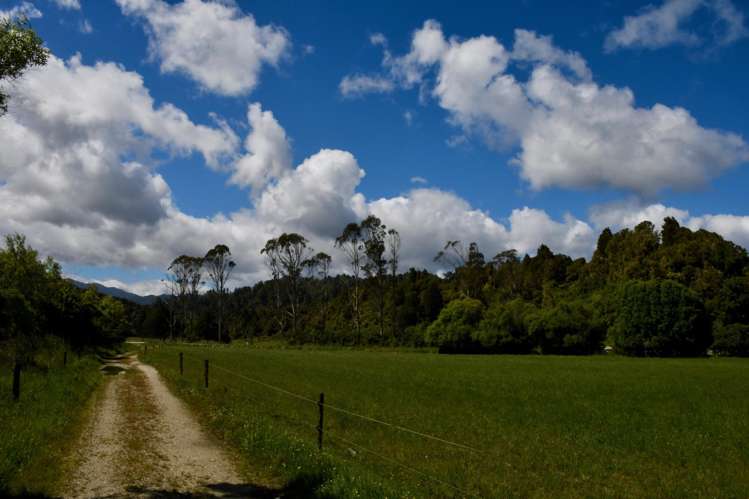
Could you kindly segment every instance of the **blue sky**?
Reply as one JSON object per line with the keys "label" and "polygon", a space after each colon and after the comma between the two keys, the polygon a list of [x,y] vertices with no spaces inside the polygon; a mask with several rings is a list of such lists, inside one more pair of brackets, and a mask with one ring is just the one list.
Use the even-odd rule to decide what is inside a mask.
{"label": "blue sky", "polygon": [[[0,0],[0,12],[25,11],[55,57],[57,69],[41,68],[10,90],[18,96],[5,119],[4,149],[30,147],[23,134],[32,134],[45,144],[22,157],[37,164],[33,178],[23,178],[18,161],[0,159],[0,205],[5,211],[0,231],[24,231],[33,245],[61,260],[68,274],[124,285],[138,292],[155,291],[166,264],[181,252],[201,253],[225,236],[240,264],[236,286],[265,276],[258,252],[264,237],[285,230],[300,230],[320,249],[328,250],[335,222],[374,213],[403,233],[405,264],[427,266],[446,237],[479,241],[489,254],[509,246],[532,253],[542,240],[558,251],[587,257],[602,226],[626,227],[647,216],[657,224],[669,214],[691,227],[715,230],[745,246],[749,243],[749,217],[746,200],[749,123],[749,42],[744,1],[678,0],[659,2],[360,2],[164,2],[160,0],[67,0],[23,2]],[[167,132],[178,120],[157,111],[167,104],[185,113],[178,132]],[[53,126],[81,132],[66,143],[48,138]],[[91,68],[89,84],[98,90],[81,95],[78,68]],[[95,144],[114,152],[97,157],[96,174],[88,164]],[[61,200],[44,208],[43,183]],[[92,121],[85,116],[87,105],[108,111]],[[130,91],[153,101],[131,105]],[[256,117],[264,122],[248,120],[248,105],[257,104]],[[214,34],[237,30],[230,41]],[[433,36],[422,46],[416,42],[420,34]],[[296,170],[307,158],[312,160],[304,173]],[[140,165],[136,174],[126,169],[133,160]],[[256,146],[248,148],[244,141],[254,134]],[[356,84],[346,91],[342,83],[347,77]],[[490,73],[474,73],[485,64]],[[132,75],[143,80],[133,88]]]}

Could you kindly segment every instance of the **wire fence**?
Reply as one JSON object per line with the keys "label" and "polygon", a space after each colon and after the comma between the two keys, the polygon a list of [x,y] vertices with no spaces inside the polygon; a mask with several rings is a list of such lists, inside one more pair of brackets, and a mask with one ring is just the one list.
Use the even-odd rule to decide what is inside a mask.
{"label": "wire fence", "polygon": [[[322,410],[325,409],[365,421],[388,429],[413,435],[428,441],[436,442],[454,449],[459,449],[474,455],[485,455],[486,451],[477,448],[463,443],[457,442],[401,425],[363,414],[335,405],[311,398],[232,370],[211,361],[210,368],[215,369],[236,378],[268,389],[276,393],[316,406],[321,409],[320,424],[316,425],[283,415],[260,410],[260,404],[256,404],[255,408],[261,412],[283,420],[297,426],[318,431],[321,444],[323,432]],[[476,495],[465,489],[422,470],[371,449],[357,442],[328,431],[324,434],[327,439],[333,440],[375,457],[384,462],[418,476],[426,480],[448,488],[466,497],[472,497]],[[190,354],[184,357],[190,357],[198,361],[203,360],[205,364],[205,370],[206,386],[208,386],[208,365],[207,360]],[[223,384],[230,389],[237,395],[247,399],[248,395],[235,386]],[[146,352],[148,347],[143,347]],[[258,400],[248,397],[252,400]]]}

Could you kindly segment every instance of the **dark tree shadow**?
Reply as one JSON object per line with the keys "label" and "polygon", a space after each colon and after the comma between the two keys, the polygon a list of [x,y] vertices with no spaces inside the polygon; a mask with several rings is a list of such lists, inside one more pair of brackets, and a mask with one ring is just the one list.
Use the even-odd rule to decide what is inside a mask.
{"label": "dark tree shadow", "polygon": [[[190,499],[213,498],[231,499],[240,498],[267,499],[283,498],[288,499],[299,499],[313,497],[324,499],[336,499],[336,496],[329,494],[322,494],[318,491],[324,480],[320,475],[312,474],[301,474],[280,489],[250,484],[238,484],[220,483],[203,485],[209,492],[181,492],[173,490],[159,489],[137,486],[128,487],[125,495],[119,494],[99,497],[99,499],[124,499],[133,496],[150,499]],[[12,493],[0,487],[0,497],[12,499],[62,499],[57,497],[28,492],[20,492]]]}
{"label": "dark tree shadow", "polygon": [[215,497],[222,498],[258,498],[260,499],[282,497],[281,492],[270,488],[254,485],[242,485],[223,483],[203,485],[204,488],[210,490],[210,493],[194,492],[181,492],[173,490],[159,489],[155,489],[137,486],[128,487],[127,491],[132,494],[151,499],[182,499],[205,498]]}
{"label": "dark tree shadow", "polygon": [[319,476],[303,474],[292,480],[284,487],[280,489],[251,484],[236,484],[220,483],[203,485],[210,493],[194,492],[181,492],[173,490],[155,489],[144,487],[127,487],[128,492],[142,498],[155,499],[183,499],[216,498],[230,499],[239,498],[273,499],[278,498],[297,499],[315,497],[326,499],[336,499],[330,495],[320,495],[318,489],[322,484],[322,480]]}
{"label": "dark tree shadow", "polygon": [[45,495],[47,494],[35,493],[26,491],[16,492],[11,492],[7,490],[0,486],[0,497],[4,498],[25,499],[61,499],[61,498]]}
{"label": "dark tree shadow", "polygon": [[100,368],[100,371],[105,375],[116,375],[126,370],[126,369],[118,366],[112,365],[105,365]]}

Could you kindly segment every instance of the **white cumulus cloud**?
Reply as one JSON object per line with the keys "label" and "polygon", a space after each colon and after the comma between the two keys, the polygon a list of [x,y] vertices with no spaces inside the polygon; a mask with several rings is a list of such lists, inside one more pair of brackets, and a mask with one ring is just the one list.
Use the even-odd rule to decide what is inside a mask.
{"label": "white cumulus cloud", "polygon": [[[238,138],[223,125],[210,127],[193,123],[185,113],[173,106],[154,103],[138,74],[111,63],[84,64],[77,56],[66,62],[53,56],[47,66],[34,69],[14,88],[9,113],[0,122],[0,134],[14,145],[0,159],[0,233],[24,232],[33,246],[67,264],[164,270],[177,254],[201,255],[216,243],[229,245],[238,264],[234,285],[248,284],[268,276],[260,252],[267,239],[292,230],[304,234],[315,248],[333,255],[337,272],[344,269],[342,256],[333,247],[333,240],[347,223],[361,220],[372,212],[403,234],[404,265],[437,269],[432,259],[448,238],[478,242],[487,255],[511,247],[531,252],[543,241],[555,250],[583,256],[592,250],[593,238],[590,226],[569,216],[558,222],[540,210],[525,208],[513,211],[507,221],[498,221],[454,194],[436,189],[418,188],[392,198],[368,200],[358,189],[365,173],[353,153],[325,148],[292,167],[288,136],[271,112],[254,103],[248,107],[250,130],[245,142],[246,155],[237,160]],[[253,188],[252,204],[231,213],[199,218],[182,212],[173,202],[171,190],[152,159],[153,151],[170,151],[174,155],[199,153],[221,173],[233,167],[233,175],[243,178],[241,185]],[[130,284],[102,281],[138,292],[159,292],[156,281]],[[54,82],[58,92],[39,92]]]}
{"label": "white cumulus cloud", "polygon": [[199,0],[186,0],[172,5],[162,0],[117,0],[124,14],[141,18],[145,21],[151,55],[159,61],[163,73],[182,73],[193,79],[205,89],[222,95],[235,96],[246,94],[255,89],[263,65],[276,66],[291,46],[290,35],[282,28],[271,25],[258,25],[252,15],[244,14],[235,3],[227,2],[214,2]]}
{"label": "white cumulus cloud", "polygon": [[520,61],[543,62],[562,68],[566,68],[570,70],[581,79],[587,80],[591,79],[592,75],[583,57],[578,52],[566,52],[560,49],[553,44],[553,39],[549,36],[539,36],[535,32],[521,29],[515,29],[515,40],[512,53],[512,59]]}
{"label": "white cumulus cloud", "polygon": [[141,228],[157,224],[173,211],[169,186],[153,167],[152,152],[158,150],[177,156],[201,153],[207,163],[216,166],[232,157],[237,145],[236,136],[229,129],[194,124],[184,112],[170,104],[155,105],[140,76],[112,63],[83,64],[78,55],[65,62],[52,55],[46,66],[30,70],[12,89],[9,112],[0,122],[0,134],[12,146],[0,158],[0,231],[6,233],[14,231],[28,232],[42,240],[41,246],[58,253],[64,261],[86,260],[95,263],[137,264],[142,259],[124,254],[131,245],[143,246],[138,238]]}
{"label": "white cumulus cloud", "polygon": [[[247,115],[250,128],[241,156],[237,135],[221,122],[211,126],[194,123],[186,113],[171,104],[154,102],[140,75],[113,63],[84,64],[78,55],[67,61],[52,56],[47,66],[32,69],[12,89],[9,112],[0,122],[0,134],[11,145],[0,157],[0,233],[24,232],[33,246],[67,264],[118,266],[129,268],[165,270],[170,261],[179,254],[201,255],[216,243],[229,245],[238,264],[234,285],[249,284],[268,275],[259,251],[268,239],[292,230],[306,235],[316,249],[333,254],[336,271],[344,270],[342,255],[333,248],[333,240],[346,224],[374,214],[403,235],[402,269],[412,266],[439,270],[432,258],[447,240],[477,241],[487,257],[508,248],[532,254],[542,242],[555,251],[577,256],[591,255],[598,226],[635,224],[642,218],[657,219],[672,213],[689,226],[713,229],[741,244],[749,242],[747,217],[721,214],[690,217],[687,212],[660,206],[629,205],[600,207],[591,212],[590,223],[568,214],[557,220],[544,211],[527,206],[511,211],[506,219],[495,218],[455,194],[434,188],[416,188],[391,198],[367,199],[359,189],[366,172],[354,155],[346,150],[322,149],[293,167],[289,137],[274,115],[259,104],[250,104]],[[250,205],[234,212],[206,217],[189,216],[175,205],[169,185],[158,172],[159,158],[167,151],[173,158],[200,153],[207,165],[221,173],[229,172],[240,186],[253,189]],[[156,280],[123,286],[136,292],[159,292]],[[54,85],[56,92],[42,91]]]}
{"label": "white cumulus cloud", "polygon": [[[449,113],[449,122],[462,131],[447,143],[453,145],[477,135],[491,148],[502,150],[518,148],[513,163],[534,190],[555,186],[570,188],[612,187],[650,196],[668,188],[687,190],[700,188],[716,176],[749,160],[749,145],[738,134],[702,127],[687,110],[658,103],[648,108],[638,106],[630,88],[599,84],[594,81],[586,62],[580,54],[555,47],[552,38],[521,29],[515,30],[515,42],[511,52],[495,37],[483,35],[462,40],[455,37],[447,38],[436,21],[428,21],[413,34],[410,51],[402,56],[394,56],[387,50],[383,58],[384,74],[369,77],[387,81],[402,88],[417,86]],[[532,64],[529,79],[522,81],[514,70],[517,64]]]}
{"label": "white cumulus cloud", "polygon": [[713,177],[749,159],[749,147],[739,135],[701,127],[686,109],[656,104],[650,108],[637,107],[631,89],[572,82],[549,66],[541,66],[534,71],[526,89],[535,107],[529,126],[522,132],[521,151],[516,158],[523,176],[537,189],[555,185],[565,187],[583,187],[610,186],[625,189],[652,196],[665,187],[687,190],[703,186]]}
{"label": "white cumulus cloud", "polygon": [[230,182],[243,187],[250,186],[253,190],[257,191],[265,187],[269,182],[286,174],[292,166],[291,148],[284,129],[280,126],[271,111],[263,111],[259,102],[249,105],[247,117],[252,130],[245,140],[245,148],[247,153],[236,162]]}

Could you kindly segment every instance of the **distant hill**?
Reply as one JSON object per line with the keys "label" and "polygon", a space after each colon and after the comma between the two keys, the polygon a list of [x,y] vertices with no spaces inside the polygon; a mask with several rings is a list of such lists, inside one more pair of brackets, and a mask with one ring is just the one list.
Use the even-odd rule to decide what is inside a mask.
{"label": "distant hill", "polygon": [[69,279],[69,281],[79,288],[84,289],[93,284],[96,288],[98,292],[118,298],[126,300],[143,305],[149,305],[155,302],[160,296],[152,295],[142,296],[114,287],[110,287],[97,283],[86,283],[74,280],[75,279]]}

